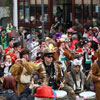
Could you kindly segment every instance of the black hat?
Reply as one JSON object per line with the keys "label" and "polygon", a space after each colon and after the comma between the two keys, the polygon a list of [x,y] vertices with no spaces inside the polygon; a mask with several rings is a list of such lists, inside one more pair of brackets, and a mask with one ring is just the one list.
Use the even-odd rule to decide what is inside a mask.
{"label": "black hat", "polygon": [[15,42],[14,45],[14,47],[19,47],[20,46],[20,42]]}
{"label": "black hat", "polygon": [[38,52],[37,55],[36,60],[37,60],[43,57],[43,52]]}

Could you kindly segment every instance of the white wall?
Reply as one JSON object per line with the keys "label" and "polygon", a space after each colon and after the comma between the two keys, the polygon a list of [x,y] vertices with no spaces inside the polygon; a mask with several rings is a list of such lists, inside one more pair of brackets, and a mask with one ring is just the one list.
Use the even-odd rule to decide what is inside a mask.
{"label": "white wall", "polygon": [[18,18],[17,5],[17,1],[19,0],[13,0],[13,24],[18,30]]}

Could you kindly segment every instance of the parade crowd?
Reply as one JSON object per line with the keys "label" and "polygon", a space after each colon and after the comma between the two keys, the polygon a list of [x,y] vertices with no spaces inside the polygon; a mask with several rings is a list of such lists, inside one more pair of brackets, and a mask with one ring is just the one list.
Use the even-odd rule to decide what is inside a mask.
{"label": "parade crowd", "polygon": [[[90,100],[100,100],[100,36],[99,27],[97,26],[84,25],[84,33],[77,31],[77,26],[69,27],[71,28],[66,29],[64,25],[60,23],[58,17],[55,17],[55,20],[50,29],[47,33],[43,33],[42,31],[42,27],[41,26],[34,30],[30,30],[26,28],[20,26],[18,30],[10,23],[8,23],[6,29],[5,28],[4,30],[2,26],[0,26],[0,100],[88,100],[87,97],[80,97],[80,93],[88,91],[95,93],[96,97]],[[67,92],[67,97],[58,99],[55,90],[62,91],[60,90]],[[60,94],[58,95],[62,95],[64,94]]]}

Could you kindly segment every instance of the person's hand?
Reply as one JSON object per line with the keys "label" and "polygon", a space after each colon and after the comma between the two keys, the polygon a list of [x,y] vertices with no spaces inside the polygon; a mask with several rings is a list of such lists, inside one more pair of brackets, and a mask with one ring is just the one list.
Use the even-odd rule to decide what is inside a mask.
{"label": "person's hand", "polygon": [[4,68],[5,64],[3,63],[1,63],[1,68]]}
{"label": "person's hand", "polygon": [[11,64],[12,63],[6,62],[5,61],[6,66],[10,66]]}
{"label": "person's hand", "polygon": [[61,81],[60,86],[60,88],[64,88],[64,85]]}
{"label": "person's hand", "polygon": [[33,89],[33,87],[36,88],[40,86],[39,84],[34,84],[34,80],[33,78],[29,87],[31,89]]}
{"label": "person's hand", "polygon": [[25,60],[27,59],[23,58],[21,59],[22,63],[25,63],[27,61]]}
{"label": "person's hand", "polygon": [[98,79],[100,82],[100,77]]}
{"label": "person's hand", "polygon": [[75,94],[74,90],[71,90],[70,92],[71,94]]}
{"label": "person's hand", "polygon": [[63,48],[61,47],[59,47],[60,51],[64,52]]}
{"label": "person's hand", "polygon": [[89,76],[93,77],[91,76],[93,76],[92,71],[92,69],[89,73]]}

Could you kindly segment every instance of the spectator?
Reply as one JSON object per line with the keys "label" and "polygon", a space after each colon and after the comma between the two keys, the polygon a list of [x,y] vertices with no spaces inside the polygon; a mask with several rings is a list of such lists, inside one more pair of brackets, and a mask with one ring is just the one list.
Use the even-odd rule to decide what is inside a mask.
{"label": "spectator", "polygon": [[7,100],[19,100],[18,95],[17,97],[16,85],[15,78],[12,76],[5,76],[3,81],[2,88],[0,91],[0,96],[2,96],[6,97]]}

